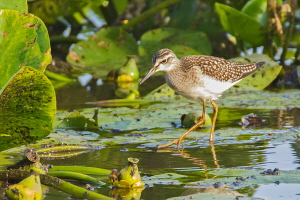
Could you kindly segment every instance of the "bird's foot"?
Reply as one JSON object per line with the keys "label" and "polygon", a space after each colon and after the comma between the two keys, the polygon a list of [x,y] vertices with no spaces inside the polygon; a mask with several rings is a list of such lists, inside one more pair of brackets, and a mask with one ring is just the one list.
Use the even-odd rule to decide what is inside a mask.
{"label": "bird's foot", "polygon": [[187,131],[180,137],[177,139],[167,144],[163,145],[158,145],[157,148],[165,148],[174,144],[177,144],[178,149],[180,149],[180,144],[183,144],[183,139],[189,134],[197,128],[205,123],[205,118],[202,118],[202,119]]}
{"label": "bird's foot", "polygon": [[183,138],[179,138],[175,140],[173,140],[173,141],[163,145],[158,145],[157,148],[165,148],[171,146],[175,144],[177,144],[178,151],[180,148],[181,143],[182,145],[182,149],[184,145],[183,140]]}

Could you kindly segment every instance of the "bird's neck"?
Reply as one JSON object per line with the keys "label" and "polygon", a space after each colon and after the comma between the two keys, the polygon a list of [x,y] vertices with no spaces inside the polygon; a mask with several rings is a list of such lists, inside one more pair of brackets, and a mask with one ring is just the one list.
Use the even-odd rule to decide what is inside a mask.
{"label": "bird's neck", "polygon": [[176,90],[176,88],[181,88],[181,86],[184,82],[186,76],[186,72],[179,66],[180,64],[181,63],[176,63],[177,66],[176,67],[172,67],[171,70],[165,71],[164,70],[164,75],[167,83],[172,89]]}

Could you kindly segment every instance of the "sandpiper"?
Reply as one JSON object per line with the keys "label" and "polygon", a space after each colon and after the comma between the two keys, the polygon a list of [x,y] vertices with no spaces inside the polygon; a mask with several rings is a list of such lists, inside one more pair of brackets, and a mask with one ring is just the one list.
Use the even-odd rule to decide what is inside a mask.
{"label": "sandpiper", "polygon": [[172,50],[168,49],[162,49],[153,55],[152,62],[153,66],[152,68],[140,83],[141,84],[153,74],[160,71],[164,72],[165,79],[168,85],[179,94],[189,99],[199,101],[203,101],[203,111],[201,120],[198,122],[180,137],[176,140],[165,145],[158,146],[158,148],[166,147],[177,143],[178,148],[182,141],[187,135],[198,127],[204,124],[205,120],[206,102],[209,101],[212,105],[214,110],[209,140],[210,142],[214,141],[214,131],[218,110],[218,106],[214,101],[221,97],[221,94],[232,86],[240,81],[245,77],[253,73],[265,64],[265,62],[259,62],[251,64],[247,64],[230,61],[216,57],[201,55],[194,55],[188,56],[178,59]]}

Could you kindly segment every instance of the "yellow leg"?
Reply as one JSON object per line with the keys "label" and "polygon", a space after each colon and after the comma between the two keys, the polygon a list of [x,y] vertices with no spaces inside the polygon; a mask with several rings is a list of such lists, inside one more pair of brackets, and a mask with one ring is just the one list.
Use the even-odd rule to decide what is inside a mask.
{"label": "yellow leg", "polygon": [[220,168],[220,165],[219,167],[217,156],[215,151],[215,147],[213,142],[210,142],[211,150],[214,162],[216,168]]}
{"label": "yellow leg", "polygon": [[212,126],[211,128],[209,141],[212,142],[214,141],[214,133],[216,121],[217,116],[218,112],[218,107],[216,103],[212,100],[210,100],[210,102],[212,105],[214,109],[213,115]]}
{"label": "yellow leg", "polygon": [[203,101],[203,110],[202,117],[199,122],[198,122],[193,126],[186,132],[180,137],[177,139],[167,144],[163,145],[160,145],[156,148],[164,148],[170,146],[174,144],[177,144],[179,150],[180,144],[181,144],[183,139],[189,134],[197,128],[205,123],[206,104],[206,101]]}

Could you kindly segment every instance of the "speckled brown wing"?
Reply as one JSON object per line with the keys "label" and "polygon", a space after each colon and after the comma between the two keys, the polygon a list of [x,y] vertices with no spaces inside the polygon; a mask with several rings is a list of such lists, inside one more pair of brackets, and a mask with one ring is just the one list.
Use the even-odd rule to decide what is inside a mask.
{"label": "speckled brown wing", "polygon": [[265,62],[260,62],[252,64],[246,64],[230,61],[216,57],[210,56],[196,55],[194,56],[187,56],[180,59],[181,63],[182,61],[182,66],[187,70],[193,67],[199,67],[203,74],[213,77],[217,80],[224,82],[225,81],[230,81],[234,82],[238,81],[254,72],[255,71],[265,64]]}

